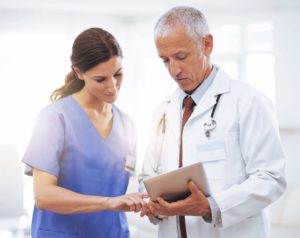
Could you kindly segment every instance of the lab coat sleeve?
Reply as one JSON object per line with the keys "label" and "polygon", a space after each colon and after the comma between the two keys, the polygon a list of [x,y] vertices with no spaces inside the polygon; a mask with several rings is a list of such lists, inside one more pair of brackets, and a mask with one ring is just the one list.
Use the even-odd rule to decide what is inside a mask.
{"label": "lab coat sleeve", "polygon": [[35,124],[31,139],[23,157],[22,161],[26,164],[25,171],[26,175],[32,175],[32,169],[36,168],[53,175],[57,177],[59,174],[60,167],[59,164],[63,151],[64,145],[64,121],[63,116],[56,112],[48,108],[44,108],[38,115]]}
{"label": "lab coat sleeve", "polygon": [[[163,135],[160,130],[161,126],[160,125],[160,121],[162,117],[164,112],[163,105],[162,105],[158,107],[158,108],[154,113],[152,120],[150,134],[147,147],[145,153],[143,164],[142,172],[140,173],[138,177],[139,183],[139,191],[141,192],[145,192],[145,188],[143,182],[146,179],[157,175],[157,170],[159,167],[160,151],[160,147],[163,139]],[[160,222],[160,220],[156,218],[149,218],[150,222],[156,225]]]}
{"label": "lab coat sleeve", "polygon": [[254,91],[242,96],[237,105],[238,114],[240,151],[245,164],[245,170],[247,178],[239,184],[234,185],[228,189],[214,195],[214,197],[221,211],[222,227],[225,228],[238,223],[243,220],[249,217],[254,216],[259,213],[265,208],[281,196],[286,187],[286,183],[284,175],[285,165],[285,161],[280,139],[277,122],[272,106],[268,99],[258,92]]}
{"label": "lab coat sleeve", "polygon": [[159,166],[160,156],[160,148],[162,143],[163,137],[164,136],[161,131],[161,118],[163,117],[164,109],[163,110],[164,105],[160,105],[157,110],[155,110],[152,120],[150,134],[147,146],[144,157],[142,172],[141,173],[138,177],[140,186],[139,190],[144,191],[145,189],[143,185],[143,181],[147,178],[153,177],[153,176],[157,175],[158,170]]}

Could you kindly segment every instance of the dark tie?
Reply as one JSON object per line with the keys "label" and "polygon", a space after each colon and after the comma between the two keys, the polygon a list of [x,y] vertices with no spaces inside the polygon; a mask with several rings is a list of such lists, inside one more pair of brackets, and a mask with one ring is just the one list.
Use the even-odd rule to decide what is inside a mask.
{"label": "dark tie", "polygon": [[[184,111],[182,119],[180,137],[180,142],[179,161],[179,167],[182,167],[182,144],[182,135],[184,127],[187,121],[191,115],[193,111],[195,104],[193,100],[190,96],[188,96],[183,100],[184,110]],[[185,221],[185,217],[183,216],[179,216],[179,220],[180,228],[181,238],[187,238],[186,226]]]}

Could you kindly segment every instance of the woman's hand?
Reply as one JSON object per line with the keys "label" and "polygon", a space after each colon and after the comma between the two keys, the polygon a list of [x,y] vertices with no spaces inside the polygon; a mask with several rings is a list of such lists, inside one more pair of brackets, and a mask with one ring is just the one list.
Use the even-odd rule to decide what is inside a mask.
{"label": "woman's hand", "polygon": [[142,210],[146,205],[146,203],[143,199],[148,197],[147,193],[134,193],[130,194],[127,194],[122,196],[114,197],[108,197],[108,206],[110,210],[121,211],[131,211],[138,212]]}

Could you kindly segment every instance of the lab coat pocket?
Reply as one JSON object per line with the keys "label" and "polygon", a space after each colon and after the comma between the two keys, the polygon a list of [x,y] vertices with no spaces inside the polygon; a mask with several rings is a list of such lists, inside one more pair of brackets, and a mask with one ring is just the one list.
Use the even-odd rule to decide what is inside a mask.
{"label": "lab coat pocket", "polygon": [[226,158],[225,143],[222,141],[211,141],[213,142],[204,143],[199,145],[198,148],[198,161],[201,162],[209,162],[221,160],[227,159]]}
{"label": "lab coat pocket", "polygon": [[222,191],[232,186],[232,185],[241,183],[245,178],[244,169],[244,165],[243,160],[240,153],[238,136],[238,132],[228,132],[226,133],[222,133],[215,135],[215,139],[205,141],[198,145],[198,161],[202,162],[209,182],[212,193]]}
{"label": "lab coat pocket", "polygon": [[210,179],[222,179],[228,177],[230,173],[230,170],[228,170],[228,159],[226,155],[226,149],[225,142],[221,140],[218,140],[214,141],[209,141],[198,145],[198,162],[202,162],[204,166],[207,176]]}

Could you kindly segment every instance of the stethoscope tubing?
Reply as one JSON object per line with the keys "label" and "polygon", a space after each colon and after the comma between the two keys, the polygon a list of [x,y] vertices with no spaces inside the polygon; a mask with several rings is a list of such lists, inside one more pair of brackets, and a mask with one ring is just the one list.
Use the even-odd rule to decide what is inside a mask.
{"label": "stethoscope tubing", "polygon": [[[215,128],[217,124],[215,120],[214,119],[215,112],[219,103],[220,97],[221,99],[222,94],[218,94],[210,116],[210,122],[205,122],[204,125],[205,134],[208,139],[210,136],[210,132],[215,129]],[[162,134],[165,134],[166,130],[166,113],[164,113],[162,118],[161,119],[159,123],[159,125],[162,125]]]}

